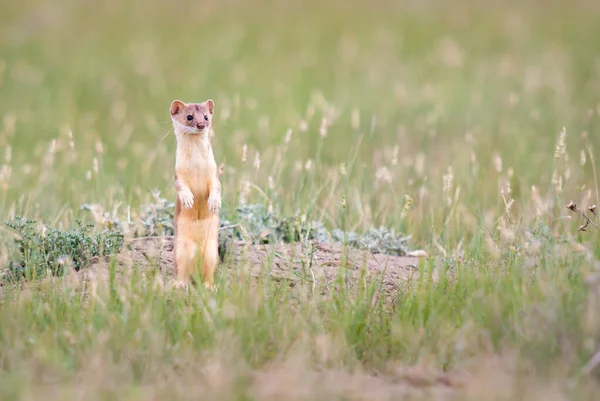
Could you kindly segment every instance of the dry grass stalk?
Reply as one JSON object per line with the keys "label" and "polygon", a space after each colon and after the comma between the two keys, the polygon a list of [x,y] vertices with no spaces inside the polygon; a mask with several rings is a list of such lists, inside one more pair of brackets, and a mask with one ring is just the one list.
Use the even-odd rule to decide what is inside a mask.
{"label": "dry grass stalk", "polygon": [[[579,227],[578,231],[588,231],[588,227],[590,224],[596,228],[596,229],[600,230],[600,227],[586,215],[586,213],[578,209],[576,204],[571,200],[566,206],[567,209],[583,217],[585,221],[584,224]],[[596,217],[596,204],[588,208],[589,211]]]}

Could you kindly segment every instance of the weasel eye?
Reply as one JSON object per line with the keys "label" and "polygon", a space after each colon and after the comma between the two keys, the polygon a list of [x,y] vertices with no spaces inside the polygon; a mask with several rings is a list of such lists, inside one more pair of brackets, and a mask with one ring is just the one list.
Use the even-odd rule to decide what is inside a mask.
{"label": "weasel eye", "polygon": [[193,116],[192,115],[188,115],[187,118],[188,121],[192,121],[193,120]]}
{"label": "weasel eye", "polygon": [[208,121],[208,117],[209,116],[205,115],[204,116],[205,121]]}

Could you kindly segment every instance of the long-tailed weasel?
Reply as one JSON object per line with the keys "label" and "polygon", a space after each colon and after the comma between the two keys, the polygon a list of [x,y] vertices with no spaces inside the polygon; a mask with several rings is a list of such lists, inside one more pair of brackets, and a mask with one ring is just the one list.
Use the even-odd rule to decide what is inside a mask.
{"label": "long-tailed weasel", "polygon": [[177,143],[175,169],[175,188],[177,196],[174,220],[174,270],[177,287],[186,286],[194,275],[196,267],[200,264],[204,284],[208,287],[213,286],[215,270],[219,259],[218,252],[219,213],[221,206],[221,186],[210,140],[211,123],[214,112],[214,102],[210,99],[200,103],[186,103],[176,100],[171,103],[170,112]]}

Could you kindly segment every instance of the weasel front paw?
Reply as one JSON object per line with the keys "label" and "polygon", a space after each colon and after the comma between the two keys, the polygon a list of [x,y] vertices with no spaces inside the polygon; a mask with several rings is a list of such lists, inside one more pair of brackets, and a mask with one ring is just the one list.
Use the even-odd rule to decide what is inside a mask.
{"label": "weasel front paw", "polygon": [[183,206],[188,209],[192,207],[194,203],[194,197],[190,190],[186,188],[179,193],[179,197],[181,201]]}
{"label": "weasel front paw", "polygon": [[208,201],[208,208],[211,213],[215,215],[218,213],[221,207],[221,199],[220,195],[216,194],[212,195],[210,195]]}

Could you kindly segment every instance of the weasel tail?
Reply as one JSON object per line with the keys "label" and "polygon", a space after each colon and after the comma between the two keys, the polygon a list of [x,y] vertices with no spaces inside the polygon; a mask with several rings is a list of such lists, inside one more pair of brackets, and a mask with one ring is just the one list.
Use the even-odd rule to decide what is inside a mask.
{"label": "weasel tail", "polygon": [[219,260],[218,249],[218,234],[220,223],[219,213],[221,205],[221,186],[210,140],[211,124],[214,111],[214,102],[210,99],[202,103],[186,103],[176,100],[172,102],[170,111],[177,143],[175,169],[175,188],[177,195],[174,222],[174,270],[177,287],[186,286],[194,278],[200,275],[206,286],[211,288],[214,284],[214,275]]}

